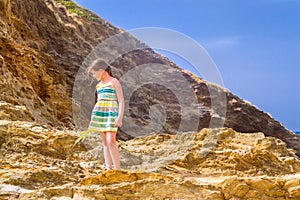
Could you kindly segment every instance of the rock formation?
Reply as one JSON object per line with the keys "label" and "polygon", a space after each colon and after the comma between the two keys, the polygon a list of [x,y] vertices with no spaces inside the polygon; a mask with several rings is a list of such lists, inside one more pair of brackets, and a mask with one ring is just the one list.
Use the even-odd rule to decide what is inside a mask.
{"label": "rock formation", "polygon": [[[105,171],[101,152],[101,145],[73,145],[78,136],[75,132],[64,130],[57,130],[30,122],[1,120],[0,133],[0,153],[1,157],[0,170],[0,199],[7,199],[160,199],[267,199],[288,199],[295,200],[300,198],[300,161],[293,150],[286,148],[286,144],[280,140],[273,137],[265,137],[263,133],[244,134],[226,128],[216,129],[204,129],[197,133],[186,133],[181,135],[159,134],[153,133],[152,135],[119,142],[121,157],[122,170]],[[18,107],[14,109],[24,109]]]}
{"label": "rock formation", "polygon": [[[93,104],[90,97],[93,93],[84,93],[83,96],[77,95],[80,99],[75,99],[73,91],[77,92],[75,83],[76,77],[84,63],[88,64],[87,58],[95,47],[116,35],[121,34],[126,38],[126,47],[131,45],[137,48],[132,51],[121,53],[125,45],[114,43],[108,49],[110,54],[116,53],[122,55],[110,62],[119,78],[124,74],[136,67],[145,64],[154,64],[167,66],[174,71],[170,74],[160,73],[155,74],[156,78],[172,81],[172,76],[175,87],[182,88],[183,82],[187,81],[195,96],[187,95],[187,102],[195,101],[196,107],[191,107],[187,109],[183,109],[174,92],[160,84],[141,85],[128,99],[128,111],[125,117],[130,122],[126,130],[133,130],[137,123],[141,127],[150,123],[151,119],[149,113],[152,107],[154,112],[163,107],[166,117],[165,123],[161,124],[151,120],[155,127],[161,126],[161,132],[175,133],[179,128],[178,124],[183,120],[184,110],[190,116],[183,123],[182,130],[187,131],[192,124],[198,130],[209,127],[212,120],[217,116],[224,126],[238,131],[251,133],[262,131],[265,135],[279,138],[286,142],[288,146],[300,151],[300,141],[298,136],[286,129],[278,122],[265,113],[232,94],[226,90],[206,82],[181,69],[167,59],[156,53],[121,29],[117,28],[83,8],[79,7],[71,1],[63,0],[34,0],[25,3],[20,0],[6,0],[0,2],[1,12],[0,22],[2,27],[0,33],[1,75],[1,100],[14,105],[25,106],[30,114],[33,121],[54,126],[74,128],[76,124],[76,108],[83,115],[79,119],[84,125],[89,119],[90,110]],[[222,94],[225,98],[224,103],[216,100],[217,108],[212,107],[215,96]],[[119,137],[125,139],[136,137],[121,130]],[[125,80],[124,85],[131,87],[138,80]],[[177,74],[185,78],[185,80],[176,81]],[[225,115],[221,113],[220,109],[226,109]],[[103,47],[101,53],[106,52]],[[79,91],[86,90],[80,87]],[[130,79],[137,79],[135,76]],[[193,118],[196,123],[192,122]]]}
{"label": "rock formation", "polygon": [[[105,20],[67,0],[0,0],[0,7],[0,139],[0,199],[175,199],[300,199],[299,170],[300,138],[271,117],[223,88],[207,82],[180,68],[148,47],[121,29],[113,26]],[[126,98],[127,111],[124,119],[125,123],[118,134],[121,153],[123,171],[104,171],[100,138],[92,133],[81,145],[73,145],[78,136],[77,129],[86,127],[93,102],[94,82],[84,71],[91,60],[99,56],[109,61],[113,68],[115,76],[123,81],[124,90],[130,92]],[[179,97],[174,88],[182,89],[189,88],[181,92]],[[218,95],[224,96],[225,101],[218,101]],[[163,85],[156,80],[168,80]]]}

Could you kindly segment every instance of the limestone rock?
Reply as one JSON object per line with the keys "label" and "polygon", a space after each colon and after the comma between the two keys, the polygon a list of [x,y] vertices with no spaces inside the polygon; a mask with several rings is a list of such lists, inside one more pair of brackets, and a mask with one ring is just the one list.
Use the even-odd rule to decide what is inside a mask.
{"label": "limestone rock", "polygon": [[105,171],[103,160],[94,149],[101,151],[101,144],[94,143],[92,147],[83,143],[73,146],[78,136],[77,132],[66,130],[59,130],[32,122],[20,121],[0,120],[0,195],[2,199],[157,199],[271,199],[299,199],[300,161],[293,150],[287,148],[283,142],[275,138],[265,137],[262,133],[248,134],[236,132],[231,129],[205,129],[196,133],[187,133],[176,135],[154,133],[149,136],[140,137],[127,141],[119,141],[121,157],[122,170],[115,170]]}

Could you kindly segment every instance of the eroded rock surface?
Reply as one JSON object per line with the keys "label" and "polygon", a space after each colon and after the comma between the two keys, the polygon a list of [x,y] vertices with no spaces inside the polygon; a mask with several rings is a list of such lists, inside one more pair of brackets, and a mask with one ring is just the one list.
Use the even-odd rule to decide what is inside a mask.
{"label": "eroded rock surface", "polygon": [[119,142],[122,170],[105,171],[103,163],[101,144],[94,141],[86,141],[74,146],[74,142],[78,137],[78,133],[67,130],[56,130],[48,126],[43,126],[33,122],[0,120],[0,153],[1,157],[0,170],[0,199],[7,199],[221,199],[300,199],[300,161],[294,150],[288,149],[283,141],[273,137],[265,137],[263,133],[244,134],[227,128],[215,129],[204,129],[200,132],[175,135],[153,133],[152,135]]}

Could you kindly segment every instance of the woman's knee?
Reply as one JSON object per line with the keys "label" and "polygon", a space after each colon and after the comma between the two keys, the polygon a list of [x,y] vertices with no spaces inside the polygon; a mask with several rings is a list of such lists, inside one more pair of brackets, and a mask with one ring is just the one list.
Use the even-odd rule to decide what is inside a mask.
{"label": "woman's knee", "polygon": [[106,143],[109,147],[110,146],[116,145],[116,142],[115,133],[108,132],[106,135]]}
{"label": "woman's knee", "polygon": [[108,146],[107,137],[106,139],[106,134],[105,133],[101,133],[101,136],[102,144],[105,148],[106,147]]}

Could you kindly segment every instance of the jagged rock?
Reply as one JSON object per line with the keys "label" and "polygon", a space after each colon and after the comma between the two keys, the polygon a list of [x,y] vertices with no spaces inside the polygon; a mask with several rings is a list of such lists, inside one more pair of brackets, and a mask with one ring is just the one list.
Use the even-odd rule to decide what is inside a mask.
{"label": "jagged rock", "polygon": [[34,119],[35,118],[31,115],[33,114],[29,112],[25,106],[15,106],[6,102],[1,102],[0,100],[0,120],[10,119],[11,120],[17,121],[18,119],[22,119],[25,121],[33,121]]}
{"label": "jagged rock", "polygon": [[154,133],[149,136],[140,137],[127,141],[119,141],[122,164],[122,170],[115,170],[105,171],[103,160],[94,149],[101,150],[101,144],[87,145],[83,143],[74,146],[74,142],[78,137],[78,133],[67,130],[58,130],[32,122],[0,120],[0,198],[5,199],[120,199],[257,199],[289,199],[294,200],[299,199],[300,167],[300,161],[294,150],[288,149],[284,143],[278,139],[271,137],[265,137],[263,133],[248,134],[236,132],[231,129],[205,129],[196,133],[187,133],[176,135]]}

